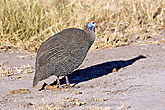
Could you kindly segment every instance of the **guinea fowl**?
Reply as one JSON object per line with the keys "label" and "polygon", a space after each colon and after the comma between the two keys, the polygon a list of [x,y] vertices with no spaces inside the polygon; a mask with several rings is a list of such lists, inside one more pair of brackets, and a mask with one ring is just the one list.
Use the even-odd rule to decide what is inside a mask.
{"label": "guinea fowl", "polygon": [[57,76],[57,84],[60,85],[59,75],[60,76],[65,76],[66,80],[66,85],[69,86],[70,86],[70,84],[67,75],[70,74],[77,68],[81,65],[83,61],[86,56],[89,49],[93,43],[95,39],[95,26],[97,26],[97,22],[96,22],[92,20],[90,21],[89,21],[84,29],[70,28],[64,30],[56,34],[49,38],[42,44],[37,52],[36,60],[35,65],[35,73],[33,83],[33,87],[37,85],[39,81],[43,80],[53,75]]}

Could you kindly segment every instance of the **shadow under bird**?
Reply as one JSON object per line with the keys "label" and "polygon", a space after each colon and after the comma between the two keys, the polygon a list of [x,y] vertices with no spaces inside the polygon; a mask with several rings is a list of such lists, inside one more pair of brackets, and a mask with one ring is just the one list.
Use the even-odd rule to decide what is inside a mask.
{"label": "shadow under bird", "polygon": [[49,38],[42,44],[37,52],[36,60],[35,65],[35,73],[33,83],[33,87],[37,85],[39,81],[43,80],[53,75],[57,76],[57,85],[61,86],[60,85],[60,82],[59,77],[61,76],[65,76],[66,80],[66,85],[69,86],[70,86],[70,84],[67,75],[70,74],[77,68],[81,65],[86,56],[88,51],[93,43],[95,39],[95,27],[97,26],[97,22],[96,22],[92,20],[90,21],[89,21],[84,29],[70,28],[64,30],[56,34]]}

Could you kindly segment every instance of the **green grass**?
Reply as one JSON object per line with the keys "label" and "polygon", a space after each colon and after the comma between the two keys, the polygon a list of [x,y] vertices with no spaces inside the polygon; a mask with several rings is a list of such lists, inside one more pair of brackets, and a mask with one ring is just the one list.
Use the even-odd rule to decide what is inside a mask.
{"label": "green grass", "polygon": [[135,33],[141,32],[146,34],[146,31],[152,30],[158,26],[163,25],[164,27],[165,17],[164,19],[165,9],[165,0],[103,0],[105,1],[97,0],[38,0],[0,0],[0,46],[5,46],[7,45],[35,51],[38,49],[42,42],[54,34],[66,28],[74,27],[79,28],[83,28],[86,24],[86,18],[92,18],[100,24],[96,30],[96,41],[92,48],[112,47],[119,46],[124,44],[128,44],[133,37],[137,38],[140,36],[131,36]]}

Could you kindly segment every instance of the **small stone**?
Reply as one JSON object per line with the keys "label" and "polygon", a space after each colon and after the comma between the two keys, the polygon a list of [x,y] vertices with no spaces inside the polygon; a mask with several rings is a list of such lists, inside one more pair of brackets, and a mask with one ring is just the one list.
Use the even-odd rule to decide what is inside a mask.
{"label": "small stone", "polygon": [[82,105],[86,104],[86,102],[81,102],[81,106]]}
{"label": "small stone", "polygon": [[59,99],[70,99],[67,97],[62,97]]}
{"label": "small stone", "polygon": [[77,106],[81,106],[87,103],[85,102],[77,102],[79,101],[75,102],[75,103]]}
{"label": "small stone", "polygon": [[117,72],[117,69],[115,68],[111,71],[113,72]]}
{"label": "small stone", "polygon": [[97,101],[107,101],[109,99],[105,98],[102,98],[98,99],[94,99]]}
{"label": "small stone", "polygon": [[75,95],[82,94],[82,92],[80,91],[78,91],[74,93],[77,94]]}
{"label": "small stone", "polygon": [[77,107],[78,106],[81,106],[81,103],[80,102],[76,102]]}

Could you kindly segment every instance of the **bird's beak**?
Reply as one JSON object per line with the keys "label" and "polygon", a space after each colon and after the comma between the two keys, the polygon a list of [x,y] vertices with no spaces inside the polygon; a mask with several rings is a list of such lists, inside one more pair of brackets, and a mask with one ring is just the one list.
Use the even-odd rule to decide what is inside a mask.
{"label": "bird's beak", "polygon": [[96,23],[96,27],[97,26],[100,24],[98,22],[94,22]]}

